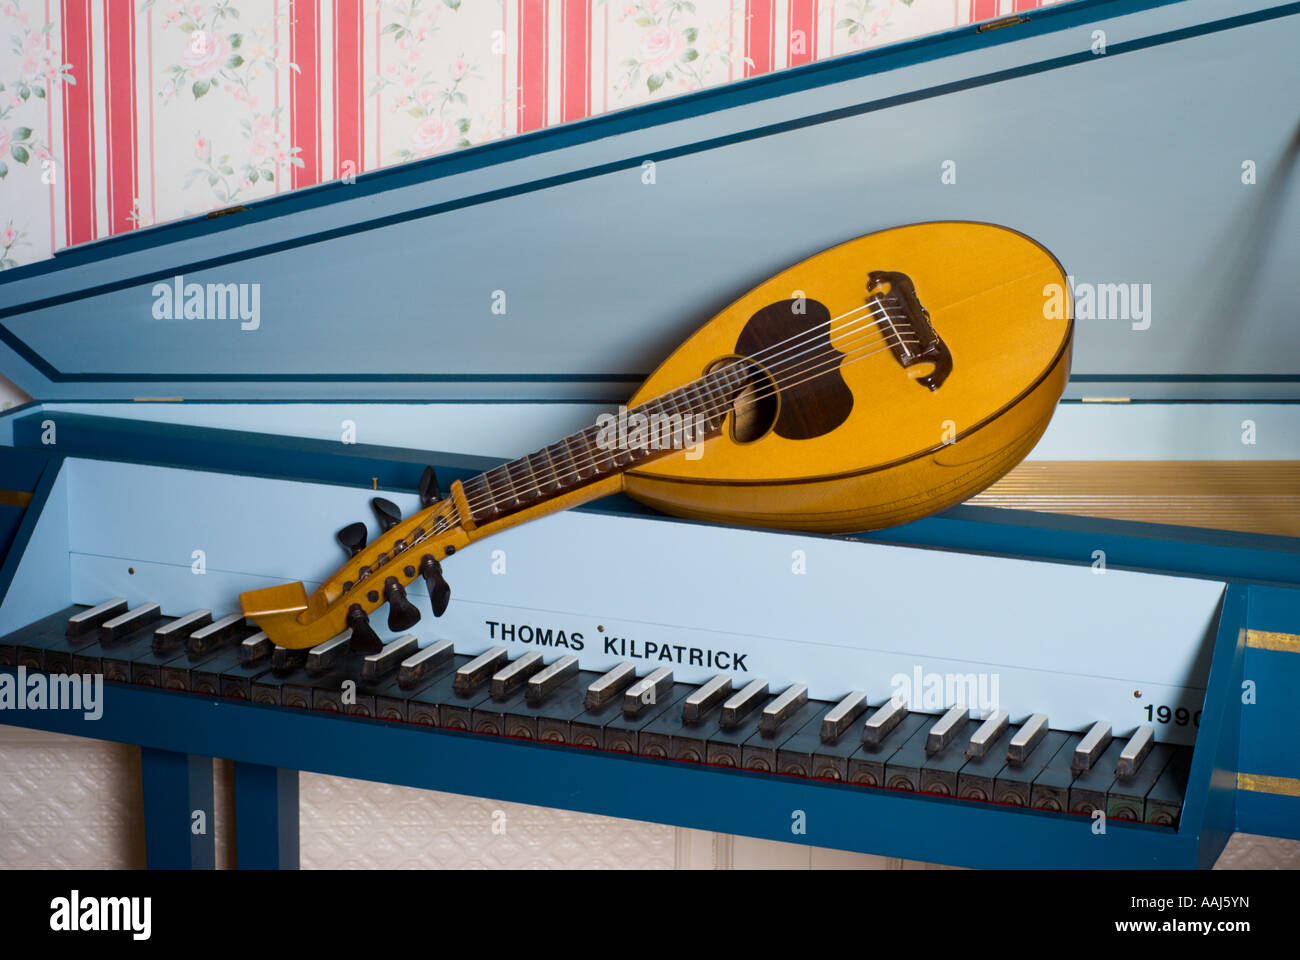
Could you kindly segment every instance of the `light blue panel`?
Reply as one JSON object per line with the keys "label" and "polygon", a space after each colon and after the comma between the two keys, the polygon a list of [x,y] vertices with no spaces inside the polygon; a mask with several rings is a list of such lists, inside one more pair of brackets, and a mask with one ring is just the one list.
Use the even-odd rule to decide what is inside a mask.
{"label": "light blue panel", "polygon": [[[1272,6],[1257,0],[1189,0],[1102,22],[1112,52],[1042,72],[971,82],[1088,50],[1093,24],[1004,42],[993,33],[981,48],[907,66],[904,52],[863,58],[861,77],[631,132],[564,147],[259,225],[85,267],[74,280],[35,275],[0,290],[0,306],[151,270],[181,270],[203,258],[320,232],[328,226],[477,196],[475,204],[185,274],[190,281],[261,284],[261,328],[245,333],[236,321],[154,321],[150,282],[8,319],[7,325],[64,374],[139,376],[141,384],[20,379],[46,398],[134,393],[198,396],[618,396],[628,389],[608,378],[646,373],[701,320],[754,282],[834,242],[898,223],[962,217],[1008,223],[1047,244],[1080,284],[1150,283],[1154,311],[1149,329],[1135,331],[1128,319],[1081,320],[1074,363],[1076,377],[1293,376],[1300,331],[1288,321],[1300,232],[1300,191],[1286,190],[1299,63],[1294,55],[1300,15],[1284,17],[1126,52],[1124,42]],[[867,112],[728,141],[726,136],[926,89],[946,92]],[[1124,384],[1124,394],[1217,395],[1224,384]],[[1291,385],[1234,383],[1237,394],[1295,392]],[[489,312],[495,289],[509,296],[505,318]],[[657,161],[656,184],[641,184],[640,162]],[[1257,164],[1257,186],[1241,185],[1244,160]],[[957,163],[957,184],[940,184],[941,164]],[[463,376],[504,377],[505,382],[458,382]],[[350,377],[412,377],[364,383]],[[1071,392],[1098,393],[1079,379]],[[897,68],[869,76],[884,61]]]}
{"label": "light blue panel", "polygon": [[67,605],[70,592],[69,553],[70,539],[68,501],[70,487],[68,462],[61,467],[33,530],[14,577],[0,607],[0,636],[54,612]]}
{"label": "light blue panel", "polygon": [[[433,401],[419,404],[367,402],[339,403],[68,403],[44,405],[51,415],[65,412],[331,440],[340,440],[343,421],[355,423],[357,442],[513,458],[595,422],[598,415],[615,408],[608,404],[521,402],[486,403]],[[1300,403],[1259,401],[1244,403],[1144,403],[1111,404],[1064,402],[1059,406],[1046,432],[1028,457],[1032,460],[1300,460]],[[12,442],[12,418],[0,417],[0,443]],[[1255,424],[1255,444],[1242,443],[1246,420]]]}
{"label": "light blue panel", "polygon": [[[1018,716],[1049,707],[1054,725],[1079,728],[1101,716],[1123,733],[1146,720],[1146,704],[1198,708],[1204,691],[1210,643],[1223,586],[1216,582],[1116,571],[1094,574],[1088,556],[1073,566],[571,511],[496,536],[444,564],[455,598],[445,618],[433,620],[421,590],[410,591],[426,617],[417,630],[425,642],[444,635],[471,653],[501,641],[501,623],[514,625],[516,652],[537,647],[520,641],[522,627],[552,631],[546,654],[578,652],[585,668],[600,669],[627,658],[646,667],[668,663],[604,641],[612,636],[673,650],[677,676],[698,682],[719,670],[675,648],[717,651],[745,655],[740,675],[765,677],[775,685],[804,681],[815,697],[832,698],[858,687],[884,700],[899,674],[985,674],[988,694],[996,674],[998,704]],[[74,598],[85,603],[133,591],[176,605],[173,614],[198,606],[227,610],[239,591],[299,578],[313,587],[343,560],[332,532],[348,521],[368,517],[369,491],[93,461],[73,461],[70,507]],[[204,550],[207,574],[190,571],[195,549]],[[1195,730],[1172,728],[1161,737],[1189,742]],[[414,496],[387,493],[407,512],[417,507]],[[791,572],[796,560],[807,566],[804,575]],[[554,645],[562,629],[569,647]]]}
{"label": "light blue panel", "polygon": [[1032,460],[1207,460],[1248,461],[1300,459],[1300,403],[1255,401],[1240,403],[1087,403],[1065,402],[1060,404],[1047,430],[1028,457]]}
{"label": "light blue panel", "polygon": [[[593,424],[599,415],[614,408],[607,404],[506,402],[490,403],[435,402],[416,404],[369,402],[341,403],[254,403],[75,403],[46,405],[53,417],[62,412],[254,432],[341,442],[344,422],[352,423],[356,442],[361,443],[512,458]],[[12,436],[12,425],[0,416],[0,429],[8,426]]]}

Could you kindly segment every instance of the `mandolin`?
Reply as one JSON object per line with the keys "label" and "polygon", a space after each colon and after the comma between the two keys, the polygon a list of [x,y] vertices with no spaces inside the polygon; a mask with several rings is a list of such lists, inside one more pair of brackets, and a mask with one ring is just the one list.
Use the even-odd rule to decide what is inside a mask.
{"label": "mandolin", "polygon": [[353,524],[338,533],[351,558],[309,595],[301,582],[242,593],[242,610],[280,647],[309,648],[351,628],[351,646],[369,654],[382,646],[368,616],[387,603],[389,629],[403,632],[421,617],[405,588],[423,579],[435,615],[443,614],[450,597],[441,562],[473,542],[518,524],[619,492],[681,518],[841,534],[910,522],[963,500],[997,480],[1026,456],[1046,428],[1067,380],[1072,339],[1072,307],[1065,272],[1047,249],[1017,231],[978,222],[933,222],[894,228],[844,242],[786,269],[749,291],[701,327],[661,364],[619,412],[538,451],[453,485],[442,498],[429,470],[421,486],[422,510],[403,519],[387,501],[374,501],[384,532],[368,545],[365,524]]}

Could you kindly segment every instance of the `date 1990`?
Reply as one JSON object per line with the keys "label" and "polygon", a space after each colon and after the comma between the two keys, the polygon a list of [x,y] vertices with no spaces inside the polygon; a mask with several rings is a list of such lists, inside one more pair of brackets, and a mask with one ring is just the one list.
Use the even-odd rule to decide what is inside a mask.
{"label": "date 1990", "polygon": [[1162,724],[1173,724],[1177,726],[1184,727],[1190,724],[1198,728],[1201,717],[1201,710],[1193,712],[1184,707],[1172,708],[1166,705],[1154,705],[1148,704],[1145,708],[1148,721],[1153,721]]}

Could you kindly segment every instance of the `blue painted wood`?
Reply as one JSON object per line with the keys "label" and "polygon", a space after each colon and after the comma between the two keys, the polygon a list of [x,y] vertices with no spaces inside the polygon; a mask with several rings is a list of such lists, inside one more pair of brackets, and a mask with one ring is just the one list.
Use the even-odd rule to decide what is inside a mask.
{"label": "blue painted wood", "polygon": [[[1300,781],[1300,752],[1295,739],[1297,706],[1300,702],[1300,654],[1246,648],[1243,680],[1252,682],[1254,702],[1241,704],[1242,730],[1239,765],[1240,772],[1256,775],[1284,777]],[[1298,621],[1292,624],[1293,631],[1300,625]]]}
{"label": "blue painted wood", "polygon": [[[1281,777],[1300,782],[1300,754],[1295,741],[1295,710],[1300,698],[1300,654],[1250,647],[1246,648],[1243,680],[1252,683],[1251,701],[1241,706],[1241,737],[1238,768],[1244,774]],[[1237,791],[1237,828],[1245,832],[1300,838],[1300,798],[1246,790]],[[1300,590],[1254,585],[1249,588],[1247,623],[1253,630],[1300,634]]]}
{"label": "blue painted wood", "polygon": [[[301,770],[784,841],[960,865],[987,867],[1104,867],[1127,868],[1193,867],[1207,856],[1201,825],[1186,813],[1178,831],[1112,821],[1105,836],[1093,835],[1091,818],[1055,815],[842,784],[817,782],[580,749],[204,698],[133,686],[105,684],[103,718],[89,723],[73,712],[17,712],[5,719],[18,725],[121,742],[138,742],[161,751],[194,751],[272,767],[294,767]],[[792,833],[795,813],[803,812],[807,833]],[[1205,811],[1205,804],[1189,795],[1192,811]]]}
{"label": "blue painted wood", "polygon": [[1235,827],[1236,777],[1241,714],[1239,694],[1244,659],[1247,588],[1239,583],[1227,587],[1220,616],[1210,673],[1182,816],[1201,827],[1198,866],[1208,869],[1213,866]]}
{"label": "blue painted wood", "polygon": [[58,425],[58,451],[62,455],[190,467],[221,472],[369,487],[376,478],[380,487],[416,490],[421,473],[430,462],[436,465],[444,487],[497,464],[494,459],[363,444],[356,444],[238,431],[196,429],[188,426],[127,419],[108,419],[76,414],[39,414],[17,418],[13,425],[15,446],[40,450],[41,424],[52,417]]}
{"label": "blue painted wood", "polygon": [[[128,741],[141,743],[142,780],[143,784],[147,866],[151,869],[215,869],[213,765],[210,756],[198,756],[183,750],[160,749],[149,745],[147,738]],[[94,737],[98,721],[81,720],[89,729],[87,735]]]}
{"label": "blue painted wood", "polygon": [[0,607],[2,607],[25,552],[58,479],[62,458],[50,456],[42,468],[40,478],[35,486],[32,499],[18,523],[0,566]]}
{"label": "blue painted wood", "polygon": [[1241,790],[1237,792],[1237,829],[1242,832],[1260,835],[1300,840],[1300,797],[1279,795],[1252,791]]}
{"label": "blue painted wood", "polygon": [[239,869],[297,869],[299,865],[299,790],[297,771],[259,764],[236,761],[234,766],[235,829],[237,865]]}
{"label": "blue painted wood", "polygon": [[1271,632],[1300,633],[1300,589],[1253,583],[1249,591],[1248,625],[1251,629]]}

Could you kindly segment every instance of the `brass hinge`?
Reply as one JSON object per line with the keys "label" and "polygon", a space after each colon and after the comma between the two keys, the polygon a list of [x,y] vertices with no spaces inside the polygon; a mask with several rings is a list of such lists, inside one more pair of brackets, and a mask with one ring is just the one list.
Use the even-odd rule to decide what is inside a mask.
{"label": "brass hinge", "polygon": [[1020,23],[1027,22],[1030,18],[1024,16],[1015,15],[982,24],[977,27],[977,32],[982,33],[1015,25]]}
{"label": "brass hinge", "polygon": [[246,209],[244,205],[237,205],[217,210],[211,211],[206,214],[206,219],[213,219],[237,213],[242,212]]}

